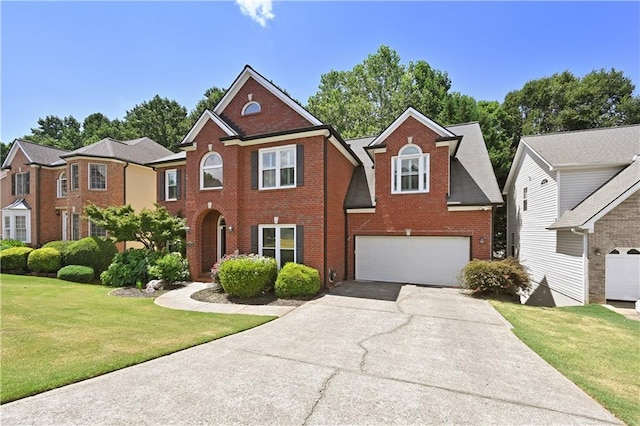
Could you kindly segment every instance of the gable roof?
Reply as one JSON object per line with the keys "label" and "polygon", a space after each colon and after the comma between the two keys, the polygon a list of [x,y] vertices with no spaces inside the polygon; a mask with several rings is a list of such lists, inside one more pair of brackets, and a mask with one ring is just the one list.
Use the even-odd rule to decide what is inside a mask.
{"label": "gable roof", "polygon": [[635,161],[613,177],[590,195],[574,208],[564,213],[561,217],[547,229],[577,228],[575,227],[592,229],[595,222],[633,194],[640,190],[640,158],[636,157]]}
{"label": "gable roof", "polygon": [[57,165],[60,161],[60,156],[68,152],[67,151],[51,147],[37,144],[24,140],[16,139],[13,144],[5,160],[2,165],[2,168],[8,168],[11,164],[18,150],[21,150],[28,159],[28,164],[33,164],[37,165],[50,166]]}
{"label": "gable roof", "polygon": [[219,127],[229,136],[236,136],[239,134],[232,128],[217,114],[207,109],[205,109],[199,118],[194,124],[178,146],[182,147],[191,145],[195,137],[202,129],[206,123],[210,120],[212,121]]}
{"label": "gable roof", "polygon": [[156,166],[164,164],[175,163],[182,163],[186,161],[186,151],[181,151],[155,160],[146,164],[149,166]]}
{"label": "gable roof", "polygon": [[214,108],[213,112],[219,115],[229,104],[250,77],[253,79],[308,121],[313,125],[318,126],[323,124],[323,123],[281,90],[248,65],[245,65],[244,69],[232,84],[225,94]]}
{"label": "gable roof", "polygon": [[503,200],[489,156],[479,123],[473,122],[448,126],[448,130],[464,138],[464,143],[461,143],[455,157],[451,159],[450,184],[450,193],[448,204],[466,205],[489,204],[502,204]]}
{"label": "gable roof", "polygon": [[108,159],[114,159],[141,165],[145,165],[150,162],[155,160],[173,154],[170,150],[147,137],[126,141],[118,141],[110,138],[106,138],[94,143],[65,154],[60,157],[64,159],[81,156]]}

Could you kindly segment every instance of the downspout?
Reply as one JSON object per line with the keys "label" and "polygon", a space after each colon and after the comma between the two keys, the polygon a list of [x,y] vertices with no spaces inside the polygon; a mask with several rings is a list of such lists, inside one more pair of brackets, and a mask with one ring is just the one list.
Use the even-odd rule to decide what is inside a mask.
{"label": "downspout", "polygon": [[37,237],[36,246],[38,245],[41,239],[41,232],[40,234],[41,226],[41,199],[40,195],[41,191],[41,167],[39,164],[37,167],[37,179],[36,198],[36,233]]}
{"label": "downspout", "polygon": [[575,234],[583,237],[583,270],[584,276],[583,283],[583,303],[588,305],[589,301],[589,296],[588,292],[589,284],[588,286],[589,280],[588,281],[589,274],[588,265],[589,267],[588,258],[588,243],[587,232],[580,232],[575,228],[571,228],[570,231]]}
{"label": "downspout", "polygon": [[323,219],[323,264],[324,288],[327,289],[327,275],[329,272],[327,266],[327,243],[328,239],[327,224],[327,214],[328,210],[327,206],[328,198],[327,187],[328,167],[327,163],[328,157],[328,137],[325,136],[324,140],[323,149],[323,199],[324,197],[323,208],[324,212]]}
{"label": "downspout", "polygon": [[[129,162],[126,162],[123,168],[123,205],[127,204],[126,203],[127,197],[127,189],[126,191],[127,183],[127,169],[129,165]],[[123,243],[123,251],[126,251],[127,247],[127,243],[125,240]]]}
{"label": "downspout", "polygon": [[348,274],[348,270],[349,252],[348,247],[349,249],[349,225],[347,209],[344,207],[345,225],[345,230],[344,235],[345,233],[344,246],[344,280],[347,280]]}

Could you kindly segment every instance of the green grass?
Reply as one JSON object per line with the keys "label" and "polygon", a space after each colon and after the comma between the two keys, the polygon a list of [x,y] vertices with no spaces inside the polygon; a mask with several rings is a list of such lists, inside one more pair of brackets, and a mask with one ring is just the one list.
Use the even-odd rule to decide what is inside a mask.
{"label": "green grass", "polygon": [[262,324],[275,318],[264,316],[215,314],[173,310],[156,306],[151,298],[128,298],[109,296],[110,288],[98,285],[78,284],[54,279],[2,274],[0,278],[0,313],[1,325],[0,386],[1,403],[7,402],[119,369],[200,344]]}
{"label": "green grass", "polygon": [[511,303],[492,301],[493,306],[514,326],[514,333],[526,344],[550,364],[576,384],[620,419],[630,425],[640,425],[640,322],[628,319],[599,305],[559,308],[547,308],[523,306]]}

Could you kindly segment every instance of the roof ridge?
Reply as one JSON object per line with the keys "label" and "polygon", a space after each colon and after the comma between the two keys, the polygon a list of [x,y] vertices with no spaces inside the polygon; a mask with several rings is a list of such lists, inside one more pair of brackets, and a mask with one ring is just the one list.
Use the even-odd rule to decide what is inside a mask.
{"label": "roof ridge", "polygon": [[588,132],[606,130],[610,130],[626,128],[635,127],[640,127],[640,122],[635,124],[628,124],[619,126],[601,127],[586,129],[571,130],[565,131],[560,131],[547,133],[543,133],[527,135],[522,135],[520,139],[528,138],[537,137],[558,135],[567,134],[572,134],[584,132]]}

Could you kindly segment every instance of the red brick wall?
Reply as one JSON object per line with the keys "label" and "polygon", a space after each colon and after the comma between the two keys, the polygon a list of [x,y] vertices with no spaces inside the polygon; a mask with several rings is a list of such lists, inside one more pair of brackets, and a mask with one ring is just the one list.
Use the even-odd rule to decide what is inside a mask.
{"label": "red brick wall", "polygon": [[[267,133],[311,126],[312,124],[266,89],[250,77],[234,98],[220,114],[228,122],[233,123],[233,126],[242,134],[246,135],[263,134]],[[247,96],[252,93],[252,100],[258,102],[261,106],[261,112],[242,116],[241,113],[244,105],[249,101]]]}
{"label": "red brick wall", "polygon": [[47,242],[61,239],[61,216],[56,215],[56,207],[66,205],[65,199],[57,199],[57,180],[60,174],[65,169],[41,169],[40,186],[39,196],[41,201],[40,208],[40,234],[38,240],[39,245]]}

